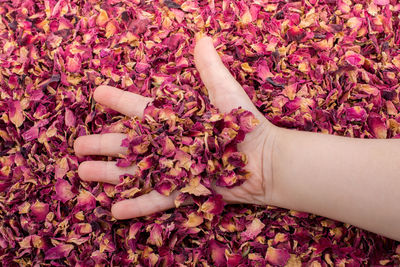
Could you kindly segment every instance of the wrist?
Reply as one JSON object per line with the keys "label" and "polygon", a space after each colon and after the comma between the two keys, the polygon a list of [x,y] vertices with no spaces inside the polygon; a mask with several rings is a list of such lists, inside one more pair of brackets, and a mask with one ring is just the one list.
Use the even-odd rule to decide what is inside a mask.
{"label": "wrist", "polygon": [[265,193],[264,202],[265,205],[274,205],[274,185],[276,177],[275,169],[276,169],[277,152],[281,137],[281,133],[283,129],[274,125],[268,121],[265,128],[265,138],[263,144],[261,160],[262,160],[262,166],[263,188]]}
{"label": "wrist", "polygon": [[288,200],[288,193],[284,184],[288,182],[293,176],[293,162],[297,161],[296,147],[292,146],[288,146],[290,140],[296,139],[299,131],[274,126],[273,135],[270,141],[266,141],[271,143],[271,149],[269,150],[267,145],[265,146],[264,153],[264,159],[263,161],[265,165],[269,164],[271,166],[263,168],[265,170],[264,174],[265,180],[269,180],[268,184],[266,184],[266,204],[269,205],[279,207],[288,208],[287,204]]}

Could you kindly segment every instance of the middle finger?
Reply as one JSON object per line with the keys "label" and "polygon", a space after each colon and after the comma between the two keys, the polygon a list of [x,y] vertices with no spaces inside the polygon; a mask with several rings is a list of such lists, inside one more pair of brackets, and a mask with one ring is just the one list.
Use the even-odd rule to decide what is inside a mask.
{"label": "middle finger", "polygon": [[96,134],[84,136],[81,136],[76,139],[74,143],[74,148],[75,154],[81,156],[90,155],[113,156],[117,156],[120,154],[127,154],[128,151],[126,147],[121,147],[122,140],[126,138],[126,135],[121,133],[107,133],[105,134]]}

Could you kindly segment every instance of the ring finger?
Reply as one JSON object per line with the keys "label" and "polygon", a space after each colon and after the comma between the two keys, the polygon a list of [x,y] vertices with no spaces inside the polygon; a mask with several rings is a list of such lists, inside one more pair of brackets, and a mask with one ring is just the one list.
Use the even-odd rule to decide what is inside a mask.
{"label": "ring finger", "polygon": [[77,138],[74,143],[74,148],[75,154],[81,156],[90,155],[113,156],[118,156],[121,154],[127,154],[127,148],[121,146],[122,140],[126,138],[126,135],[121,133],[108,133],[106,134],[98,134],[83,136]]}

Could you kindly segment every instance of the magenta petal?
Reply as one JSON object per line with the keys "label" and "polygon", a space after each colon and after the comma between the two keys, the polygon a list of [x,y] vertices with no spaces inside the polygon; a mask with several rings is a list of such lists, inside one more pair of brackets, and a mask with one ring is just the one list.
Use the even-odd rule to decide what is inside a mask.
{"label": "magenta petal", "polygon": [[25,140],[26,141],[28,142],[38,138],[39,130],[38,126],[36,125],[32,127],[27,131],[22,134],[22,136]]}
{"label": "magenta petal", "polygon": [[213,195],[215,196],[210,196],[207,201],[202,204],[200,209],[201,209],[203,212],[212,214],[217,215],[221,213],[223,209],[225,204],[223,200],[221,195]]}
{"label": "magenta petal", "polygon": [[74,247],[73,245],[67,244],[60,244],[50,249],[45,252],[45,259],[48,260],[52,260],[64,258],[68,256],[71,251]]}
{"label": "magenta petal", "polygon": [[254,238],[258,236],[264,228],[266,226],[257,218],[256,218],[246,227],[246,231],[242,232],[241,234],[241,238],[243,242],[250,240],[254,240]]}
{"label": "magenta petal", "polygon": [[246,133],[248,133],[254,130],[258,123],[258,121],[252,113],[248,111],[245,111],[239,115],[239,123],[241,130],[245,132]]}
{"label": "magenta petal", "polygon": [[235,152],[228,156],[228,162],[235,167],[240,168],[246,167],[245,166],[247,162],[246,155],[243,153],[239,152]]}
{"label": "magenta petal", "polygon": [[266,255],[266,257],[265,257],[268,262],[274,265],[281,266],[285,266],[285,265],[290,257],[290,255],[286,250],[273,248],[274,247],[268,247]]}
{"label": "magenta petal", "polygon": [[123,159],[119,158],[121,159],[117,159],[117,161],[116,165],[119,167],[128,167],[132,165],[132,161],[131,160],[122,158]]}
{"label": "magenta petal", "polygon": [[138,167],[141,171],[150,169],[153,165],[154,164],[153,155],[149,155],[151,156],[148,156],[142,159],[137,165]]}
{"label": "magenta petal", "polygon": [[224,245],[217,241],[213,239],[208,242],[209,252],[213,261],[216,266],[225,266],[227,261],[226,257],[225,256],[225,252],[227,248]]}
{"label": "magenta petal", "polygon": [[166,157],[170,157],[174,155],[176,149],[173,143],[170,138],[166,137],[165,136],[162,140],[162,155]]}
{"label": "magenta petal", "polygon": [[155,186],[155,190],[161,194],[167,196],[169,196],[173,190],[174,190],[176,186],[170,181],[166,180],[163,181]]}
{"label": "magenta petal", "polygon": [[77,199],[77,206],[83,209],[84,210],[90,210],[95,208],[96,206],[96,200],[92,193],[89,192],[85,190],[82,190],[78,196]]}
{"label": "magenta petal", "polygon": [[205,164],[197,163],[193,163],[190,169],[191,173],[194,175],[198,175],[202,173],[205,169],[207,165]]}
{"label": "magenta petal", "polygon": [[58,178],[55,186],[56,194],[56,198],[64,203],[73,198],[75,195],[72,191],[72,187],[69,182],[65,180],[60,178],[59,180]]}
{"label": "magenta petal", "polygon": [[31,207],[31,211],[38,221],[42,221],[45,220],[46,217],[49,212],[49,204],[36,201]]}
{"label": "magenta petal", "polygon": [[66,64],[66,69],[68,72],[75,73],[80,72],[81,68],[81,61],[78,56],[75,55],[74,57],[68,57]]}
{"label": "magenta petal", "polygon": [[387,128],[385,120],[383,118],[376,114],[370,114],[369,118],[368,119],[368,125],[371,130],[371,131],[375,138],[383,139],[387,138]]}
{"label": "magenta petal", "polygon": [[347,120],[352,121],[365,121],[367,117],[367,113],[364,108],[363,108],[359,106],[354,106],[356,107],[347,108],[346,111],[346,116]]}
{"label": "magenta petal", "polygon": [[225,187],[229,187],[233,185],[237,182],[238,178],[235,172],[233,171],[224,171],[221,175],[220,173],[218,180],[216,181],[216,185],[218,186]]}
{"label": "magenta petal", "polygon": [[156,245],[157,247],[161,247],[163,244],[162,230],[161,225],[157,224],[153,224],[153,227],[151,231],[150,232],[150,236],[147,241],[150,244]]}
{"label": "magenta petal", "polygon": [[287,38],[289,42],[294,41],[299,41],[303,39],[306,35],[305,30],[296,26],[294,26],[290,28],[289,29],[287,32]]}
{"label": "magenta petal", "polygon": [[66,109],[65,112],[65,125],[68,127],[75,127],[76,122],[76,118],[72,111],[70,109]]}
{"label": "magenta petal", "polygon": [[374,0],[374,3],[377,5],[388,5],[390,2],[390,0]]}
{"label": "magenta petal", "polygon": [[16,127],[20,127],[24,121],[25,119],[21,106],[20,102],[18,101],[10,101],[9,104],[9,117],[11,121]]}

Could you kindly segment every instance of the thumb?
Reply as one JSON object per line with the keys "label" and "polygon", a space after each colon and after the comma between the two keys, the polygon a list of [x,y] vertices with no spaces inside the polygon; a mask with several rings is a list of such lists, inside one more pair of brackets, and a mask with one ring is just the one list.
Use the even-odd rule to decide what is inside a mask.
{"label": "thumb", "polygon": [[241,107],[244,109],[251,111],[260,122],[265,120],[264,116],[259,112],[241,86],[234,78],[229,71],[224,65],[222,61],[214,47],[211,37],[203,37],[197,41],[194,51],[194,58],[196,67],[200,74],[201,79],[207,88],[209,93],[211,102],[223,112],[227,113],[236,108]]}

